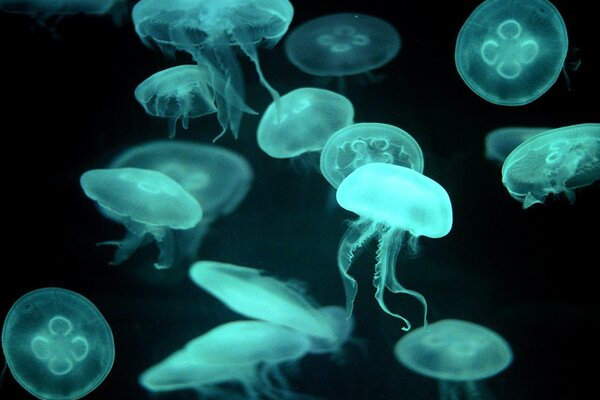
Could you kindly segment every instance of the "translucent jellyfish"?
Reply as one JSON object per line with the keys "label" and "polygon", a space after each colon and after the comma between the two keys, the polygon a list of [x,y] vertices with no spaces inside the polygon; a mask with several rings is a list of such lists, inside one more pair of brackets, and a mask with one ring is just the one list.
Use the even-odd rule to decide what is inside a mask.
{"label": "translucent jellyfish", "polygon": [[575,201],[575,190],[592,184],[600,179],[600,123],[586,123],[548,130],[540,133],[525,141],[513,150],[506,159],[502,167],[502,181],[511,196],[522,204],[524,209],[538,203],[544,203],[547,197],[561,195],[565,196],[571,204]]}
{"label": "translucent jellyfish", "polygon": [[211,86],[214,90],[219,122],[223,129],[219,137],[229,129],[237,137],[242,113],[252,109],[243,103],[245,87],[241,69],[234,47],[239,47],[251,60],[254,64],[261,83],[270,93],[274,100],[279,97],[278,93],[267,81],[260,67],[257,46],[271,47],[277,44],[287,31],[293,16],[293,8],[288,0],[227,0],[221,1],[199,0],[174,0],[170,1],[156,0],[141,0],[133,6],[132,15],[136,33],[147,46],[156,46],[166,54],[182,51],[191,54],[196,63],[208,67],[210,72]]}
{"label": "translucent jellyfish", "polygon": [[108,13],[113,7],[117,3],[123,0],[33,0],[0,0],[0,11],[50,16],[55,15],[83,14],[100,15]]}
{"label": "translucent jellyfish", "polygon": [[402,337],[395,345],[394,352],[396,359],[404,366],[410,370],[424,376],[438,380],[441,400],[460,399],[479,399],[484,388],[480,381],[498,374],[510,365],[513,359],[513,354],[510,345],[497,333],[483,326],[467,321],[452,319],[446,319],[431,324],[426,327],[418,328]]}
{"label": "translucent jellyfish", "polygon": [[554,84],[561,72],[567,55],[568,43],[566,27],[558,10],[548,0],[486,0],[477,7],[465,22],[458,35],[455,51],[455,62],[459,74],[468,87],[478,95],[491,103],[509,106],[517,106],[529,103],[540,97]]}
{"label": "translucent jellyfish", "polygon": [[65,289],[49,287],[32,291],[24,295],[16,301],[7,314],[2,331],[2,347],[9,369],[18,383],[35,397],[45,400],[71,400],[81,398],[99,386],[111,370],[115,354],[115,350],[112,332],[107,322],[94,304],[80,294]]}
{"label": "translucent jellyfish", "polygon": [[550,128],[544,127],[530,127],[508,126],[495,129],[489,132],[485,138],[485,157],[489,160],[501,164],[505,161],[506,157],[519,145],[527,139]]}
{"label": "translucent jellyfish", "polygon": [[156,243],[160,251],[158,261],[153,265],[157,268],[167,268],[172,265],[175,255],[175,247],[173,230],[193,229],[202,220],[202,209],[197,200],[172,179],[160,172],[138,168],[91,169],[80,176],[80,183],[86,195],[97,203],[111,219],[124,225],[128,232],[123,240],[100,243],[118,246],[112,264],[121,264],[151,237]]}
{"label": "translucent jellyfish", "polygon": [[378,241],[378,246],[373,284],[376,288],[375,298],[385,312],[404,321],[406,325],[402,330],[410,330],[411,324],[407,319],[390,311],[384,301],[384,292],[386,288],[393,293],[404,293],[416,297],[424,306],[424,322],[426,323],[427,306],[424,296],[414,291],[405,289],[396,278],[396,262],[399,251],[416,253],[419,236],[439,238],[448,234],[452,225],[452,206],[448,195],[444,188],[433,180],[412,169],[402,166],[386,163],[369,163],[359,167],[344,179],[337,190],[336,199],[341,207],[358,214],[359,218],[352,222],[341,240],[338,250],[338,266],[345,289],[347,315],[351,315],[357,291],[357,282],[348,272],[358,252],[375,236]]}
{"label": "translucent jellyfish", "polygon": [[375,162],[384,162],[403,166],[413,169],[418,172],[423,172],[424,164],[423,154],[419,145],[413,137],[405,131],[393,125],[378,123],[358,123],[347,126],[332,134],[322,149],[320,160],[320,166],[321,172],[326,179],[334,188],[338,187],[343,179],[356,169],[365,164]]}
{"label": "translucent jellyfish", "polygon": [[111,161],[107,168],[139,168],[157,171],[171,178],[196,199],[202,208],[202,219],[196,226],[190,229],[173,231],[176,247],[175,264],[185,264],[186,268],[189,264],[197,259],[197,254],[203,238],[214,221],[219,218],[230,214],[237,209],[250,190],[254,175],[251,165],[243,156],[231,150],[217,145],[177,140],[157,140],[144,143],[128,148]]}
{"label": "translucent jellyfish", "polygon": [[328,138],[335,132],[353,122],[354,110],[352,103],[346,97],[328,90],[304,87],[292,91],[281,97],[279,101],[270,104],[260,119],[257,131],[257,139],[259,147],[270,156],[276,158],[291,158],[310,152],[320,152]]}

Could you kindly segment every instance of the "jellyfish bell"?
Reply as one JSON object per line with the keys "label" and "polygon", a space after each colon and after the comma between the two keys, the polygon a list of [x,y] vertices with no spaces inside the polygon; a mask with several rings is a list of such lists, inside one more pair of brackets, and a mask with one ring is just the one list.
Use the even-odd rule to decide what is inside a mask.
{"label": "jellyfish bell", "polygon": [[484,140],[485,144],[485,157],[489,160],[501,165],[509,154],[521,143],[535,135],[551,128],[545,127],[506,126],[494,129],[487,134],[486,135]]}

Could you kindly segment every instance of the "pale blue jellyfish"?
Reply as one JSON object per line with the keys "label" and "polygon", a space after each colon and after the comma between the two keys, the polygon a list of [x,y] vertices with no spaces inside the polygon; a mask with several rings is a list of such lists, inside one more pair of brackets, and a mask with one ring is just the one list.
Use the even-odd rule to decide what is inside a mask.
{"label": "pale blue jellyfish", "polygon": [[600,123],[583,123],[544,131],[526,140],[512,151],[505,160],[502,167],[502,181],[511,196],[522,204],[524,209],[538,203],[544,203],[548,196],[565,196],[571,204],[575,201],[575,189],[582,188],[600,180]]}
{"label": "pale blue jellyfish", "polygon": [[240,65],[234,47],[239,47],[251,60],[254,64],[261,83],[270,93],[274,99],[279,97],[277,92],[267,81],[261,69],[257,50],[258,46],[271,47],[277,44],[287,31],[293,16],[293,8],[288,0],[225,0],[221,1],[201,0],[141,0],[133,7],[132,16],[136,32],[143,42],[149,46],[156,46],[166,54],[182,51],[191,54],[195,62],[209,69],[212,87],[214,91],[219,121],[223,129],[219,137],[229,129],[237,138],[242,113],[251,109],[243,103],[245,86]]}
{"label": "pale blue jellyfish", "polygon": [[393,293],[406,293],[418,299],[424,307],[424,320],[426,324],[427,305],[424,296],[414,291],[405,289],[398,281],[396,275],[396,264],[398,253],[402,251],[416,253],[419,236],[439,238],[448,234],[452,225],[452,206],[448,195],[444,188],[433,180],[410,168],[393,164],[376,162],[360,166],[346,177],[339,186],[336,193],[336,199],[341,207],[358,214],[359,218],[351,223],[341,240],[338,250],[338,265],[345,291],[347,316],[351,315],[357,291],[357,282],[348,272],[358,253],[373,238],[377,238],[378,245],[373,284],[376,289],[375,297],[382,309],[387,313],[404,321],[406,325],[402,330],[410,330],[411,323],[403,317],[390,311],[384,301],[384,292],[386,288]]}
{"label": "pale blue jellyfish", "polygon": [[400,338],[394,348],[394,354],[397,360],[405,367],[418,374],[438,380],[440,395],[440,400],[449,400],[458,399],[473,400],[482,398],[483,387],[481,381],[496,375],[507,368],[512,363],[513,357],[512,349],[508,342],[497,333],[486,327],[467,321],[452,319],[445,319],[416,329]]}
{"label": "pale blue jellyfish", "polygon": [[375,162],[384,162],[403,166],[413,169],[418,172],[423,172],[424,162],[422,150],[414,138],[407,132],[395,126],[381,123],[355,123],[347,126],[332,134],[323,147],[320,158],[320,168],[321,172],[328,182],[335,188],[339,186],[343,179],[356,169],[365,164]]}
{"label": "pale blue jellyfish", "polygon": [[65,289],[49,287],[32,291],[24,295],[16,301],[7,314],[2,331],[2,348],[9,368],[16,381],[31,394],[42,400],[72,400],[81,398],[99,386],[111,370],[115,355],[115,348],[112,332],[107,322],[94,304],[80,294]]}
{"label": "pale blue jellyfish", "polygon": [[566,27],[558,10],[548,0],[486,0],[475,9],[465,22],[458,35],[455,51],[455,62],[459,74],[469,88],[479,96],[492,103],[509,106],[518,106],[532,102],[545,93],[556,81],[562,70],[568,50],[568,40]]}
{"label": "pale blue jellyfish", "polygon": [[509,154],[521,143],[535,135],[551,128],[543,127],[508,126],[507,126],[505,127],[497,128],[491,131],[486,135],[484,140],[485,146],[485,156],[488,160],[493,161],[501,165]]}
{"label": "pale blue jellyfish", "polygon": [[107,13],[118,3],[123,0],[0,0],[0,11],[30,14],[31,15],[41,15],[45,16],[60,15],[79,14],[102,15]]}
{"label": "pale blue jellyfish", "polygon": [[154,267],[159,268],[168,268],[173,264],[176,251],[173,230],[185,230],[194,228],[202,219],[202,209],[197,200],[175,181],[164,174],[156,171],[137,168],[114,168],[112,169],[96,169],[85,172],[80,179],[81,186],[88,197],[95,201],[111,219],[122,224],[127,230],[126,236],[121,240],[100,243],[118,246],[112,264],[119,264],[125,261],[140,247],[152,239],[157,243],[160,253]]}

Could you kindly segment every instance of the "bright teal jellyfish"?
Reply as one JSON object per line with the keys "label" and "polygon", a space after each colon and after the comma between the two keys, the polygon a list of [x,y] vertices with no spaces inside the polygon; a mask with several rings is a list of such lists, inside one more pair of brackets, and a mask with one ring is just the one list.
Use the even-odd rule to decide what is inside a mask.
{"label": "bright teal jellyfish", "polygon": [[294,90],[281,97],[278,102],[271,103],[262,116],[257,129],[257,139],[259,147],[270,156],[276,158],[292,158],[308,152],[320,152],[328,138],[335,132],[353,122],[354,110],[352,103],[346,97],[328,90],[304,87]]}
{"label": "bright teal jellyfish", "polygon": [[440,238],[448,234],[452,225],[452,208],[448,194],[443,187],[433,180],[410,168],[393,164],[376,162],[360,166],[344,179],[337,190],[336,199],[341,207],[358,214],[359,218],[351,223],[341,240],[338,250],[338,266],[345,289],[347,314],[351,315],[357,291],[357,282],[348,272],[358,252],[374,237],[378,237],[377,261],[375,268],[373,283],[376,288],[375,298],[385,312],[404,321],[406,325],[402,330],[410,330],[411,323],[403,317],[390,311],[384,303],[384,292],[385,288],[394,293],[404,293],[412,295],[423,304],[426,324],[427,305],[424,296],[414,291],[405,289],[396,278],[396,264],[398,253],[407,250],[416,253],[418,237]]}
{"label": "bright teal jellyfish", "polygon": [[100,15],[108,13],[116,3],[122,0],[0,0],[0,11],[50,16],[53,15],[85,14]]}
{"label": "bright teal jellyfish", "polygon": [[212,81],[210,85],[215,93],[219,121],[223,129],[219,137],[229,128],[237,138],[242,113],[250,109],[246,104],[242,107],[239,102],[244,98],[245,85],[240,65],[233,46],[239,47],[251,60],[254,64],[261,83],[271,94],[274,99],[280,97],[267,81],[260,67],[257,47],[261,45],[267,47],[275,46],[287,31],[293,16],[293,8],[288,0],[225,0],[221,1],[201,0],[141,0],[133,7],[132,16],[137,34],[147,46],[156,46],[166,54],[182,51],[189,53],[198,64],[205,66],[209,69]]}
{"label": "bright teal jellyfish", "polygon": [[144,143],[128,148],[111,161],[107,168],[139,168],[157,171],[171,178],[198,201],[202,209],[202,219],[196,226],[190,229],[173,231],[176,247],[176,258],[175,263],[188,265],[197,259],[197,252],[203,238],[214,221],[233,212],[245,198],[251,187],[254,175],[251,165],[243,156],[231,150],[217,145],[177,140],[157,140]]}
{"label": "bright teal jellyfish", "polygon": [[112,368],[115,352],[112,330],[98,309],[88,299],[77,293],[65,289],[52,287],[35,290],[26,294],[17,300],[7,314],[2,331],[2,347],[9,368],[17,382],[34,396],[43,400],[71,400],[83,397],[100,385]]}
{"label": "bright teal jellyfish", "polygon": [[506,159],[502,167],[502,182],[512,197],[522,203],[524,209],[538,203],[544,203],[549,195],[564,195],[571,204],[575,201],[575,189],[585,187],[600,179],[600,123],[587,123],[553,129],[540,133],[525,141],[513,150]]}
{"label": "bright teal jellyfish", "polygon": [[470,322],[452,319],[446,319],[418,328],[402,337],[395,345],[394,352],[396,359],[404,366],[410,370],[424,376],[438,380],[441,400],[456,399],[479,399],[483,388],[480,381],[498,374],[510,365],[513,359],[513,354],[510,345],[497,333],[483,326]]}
{"label": "bright teal jellyfish", "polygon": [[489,132],[485,138],[485,157],[491,161],[502,164],[506,158],[516,147],[529,138],[551,128],[543,127],[530,127],[508,126],[495,129]]}
{"label": "bright teal jellyfish", "polygon": [[548,0],[486,0],[478,6],[468,18],[458,34],[455,52],[455,61],[459,74],[470,89],[486,100],[499,105],[516,106],[527,104],[535,100],[545,93],[556,81],[564,65],[568,47],[567,31],[563,20],[557,9]]}
{"label": "bright teal jellyfish", "polygon": [[320,171],[326,179],[334,188],[338,187],[343,179],[356,169],[365,164],[375,162],[384,162],[403,166],[413,169],[418,172],[423,172],[424,164],[423,154],[419,145],[413,137],[405,131],[393,125],[378,123],[359,123],[346,126],[331,135],[322,150],[320,158]]}
{"label": "bright teal jellyfish", "polygon": [[157,244],[160,251],[158,261],[153,265],[157,268],[167,268],[172,265],[175,255],[175,247],[173,230],[193,229],[202,220],[202,209],[197,200],[172,179],[160,172],[138,168],[91,169],[80,176],[80,183],[86,195],[97,203],[111,219],[124,225],[128,232],[123,240],[100,243],[118,246],[112,264],[120,264],[148,240],[150,235]]}

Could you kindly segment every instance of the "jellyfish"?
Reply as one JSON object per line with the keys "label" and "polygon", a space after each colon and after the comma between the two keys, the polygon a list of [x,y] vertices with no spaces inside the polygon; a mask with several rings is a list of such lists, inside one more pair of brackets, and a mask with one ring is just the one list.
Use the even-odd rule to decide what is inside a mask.
{"label": "jellyfish", "polygon": [[202,219],[194,228],[173,231],[176,247],[175,264],[187,266],[197,259],[198,250],[205,235],[214,221],[235,211],[249,192],[253,179],[253,171],[249,162],[240,154],[221,146],[180,140],[154,140],[130,147],[118,155],[109,163],[108,168],[139,168],[157,171],[173,179],[186,191],[195,198],[202,208]]}
{"label": "jellyfish", "polygon": [[104,242],[100,244],[116,245],[117,249],[112,264],[117,265],[126,260],[151,237],[157,243],[160,253],[154,266],[159,269],[168,268],[172,265],[175,255],[175,248],[173,230],[193,229],[202,220],[202,209],[197,200],[176,182],[164,174],[156,171],[138,168],[92,169],[81,175],[80,182],[81,186],[88,197],[96,202],[111,219],[122,224],[128,230],[123,240]]}
{"label": "jellyfish", "polygon": [[374,70],[388,63],[397,56],[401,47],[401,39],[399,33],[391,24],[377,17],[358,13],[337,13],[319,17],[305,22],[290,31],[284,42],[285,53],[290,62],[302,71],[310,75],[326,77],[339,77],[338,82],[343,85],[343,77],[353,75],[363,74],[368,75]]}
{"label": "jellyfish", "polygon": [[505,161],[506,157],[520,144],[531,137],[535,135],[551,128],[543,127],[530,127],[508,126],[495,129],[489,132],[485,138],[485,157],[489,160],[501,164]]}
{"label": "jellyfish", "polygon": [[247,55],[254,64],[260,82],[269,92],[275,101],[279,96],[278,92],[268,83],[261,69],[257,50],[257,46],[274,47],[286,33],[293,16],[293,7],[288,0],[256,0],[242,1],[236,0],[216,1],[202,0],[198,1],[184,0],[142,0],[135,4],[132,11],[133,22],[138,36],[148,46],[157,46],[164,54],[171,54],[178,50],[189,53],[197,64],[207,67],[209,72],[210,86],[214,89],[218,119],[223,130],[215,139],[220,138],[229,128],[236,139],[238,137],[239,123],[243,112],[248,112],[252,109],[244,103],[245,84],[240,65],[233,48],[238,47]]}
{"label": "jellyfish", "polygon": [[475,9],[463,25],[458,35],[455,51],[455,62],[459,75],[470,89],[485,100],[495,104],[509,106],[518,106],[530,103],[542,96],[556,81],[562,70],[568,50],[568,39],[565,24],[558,10],[548,0],[486,0]]}
{"label": "jellyfish", "polygon": [[445,319],[430,324],[426,327],[420,327],[402,337],[394,347],[394,354],[397,360],[406,368],[418,374],[438,380],[441,400],[464,399],[479,399],[484,389],[481,381],[496,375],[507,368],[511,364],[513,357],[511,346],[499,334],[488,328],[468,321],[453,319]]}
{"label": "jellyfish", "polygon": [[18,383],[31,394],[40,399],[73,400],[83,397],[98,387],[110,372],[114,361],[115,349],[111,328],[95,305],[82,295],[62,288],[50,287],[34,290],[24,295],[16,301],[7,314],[2,330],[2,347],[8,367]]}
{"label": "jellyfish", "polygon": [[404,166],[413,169],[418,172],[423,173],[424,161],[422,150],[414,138],[407,132],[395,126],[381,123],[357,123],[348,125],[331,135],[323,147],[320,157],[320,170],[324,177],[334,188],[338,188],[343,179],[360,166],[373,162],[384,162]]}
{"label": "jellyfish", "polygon": [[29,14],[34,15],[46,15],[44,16],[79,14],[102,15],[107,13],[118,3],[123,0],[29,0],[0,0],[0,11]]}
{"label": "jellyfish", "polygon": [[257,129],[257,139],[259,147],[268,155],[275,158],[290,158],[299,156],[306,153],[320,152],[328,138],[335,132],[353,122],[354,110],[352,103],[345,97],[332,91],[315,88],[304,87],[292,91],[281,97],[278,103],[274,102],[270,104],[262,116]]}
{"label": "jellyfish", "polygon": [[600,179],[600,123],[586,123],[562,127],[541,132],[526,140],[514,149],[505,160],[502,167],[502,181],[511,196],[516,200],[522,203],[524,209],[538,203],[544,203],[549,195],[554,196],[562,195],[572,204],[575,200],[575,190],[592,184]]}
{"label": "jellyfish", "polygon": [[342,238],[338,248],[338,267],[344,285],[347,316],[351,315],[357,291],[357,282],[348,272],[358,252],[375,236],[378,241],[378,245],[373,283],[376,289],[375,297],[383,311],[405,322],[404,330],[410,330],[411,324],[407,319],[389,310],[384,301],[384,292],[386,288],[393,293],[403,293],[411,295],[420,301],[424,308],[424,323],[427,323],[427,304],[425,299],[420,293],[404,288],[396,278],[396,263],[399,251],[416,253],[419,236],[439,238],[448,234],[452,225],[452,206],[448,195],[444,188],[433,180],[410,168],[393,164],[375,162],[360,166],[346,177],[339,186],[336,193],[336,199],[342,208],[356,213],[359,217],[352,222]]}

